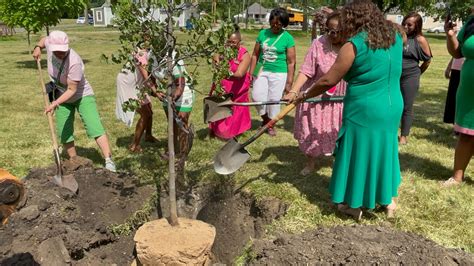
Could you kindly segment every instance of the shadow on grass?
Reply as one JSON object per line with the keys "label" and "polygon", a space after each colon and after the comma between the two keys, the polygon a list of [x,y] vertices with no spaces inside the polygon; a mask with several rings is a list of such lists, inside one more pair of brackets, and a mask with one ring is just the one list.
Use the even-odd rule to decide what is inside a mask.
{"label": "shadow on grass", "polygon": [[[31,60],[17,61],[15,62],[17,67],[20,68],[37,69],[37,65],[36,61],[32,58]],[[42,59],[41,62],[42,69],[46,69],[47,65],[46,59]],[[91,60],[84,59],[83,60],[84,64],[86,64]],[[42,56],[45,57],[45,56],[46,55]]]}
{"label": "shadow on grass", "polygon": [[[143,135],[140,145],[145,152],[148,149],[162,148],[166,148],[167,146],[167,141],[163,139],[164,140],[159,140],[156,142],[150,142],[144,141],[144,137]],[[116,139],[116,146],[119,147],[123,148],[128,149],[130,144],[131,144],[134,136],[134,134],[132,134],[128,136],[123,136]]]}
{"label": "shadow on grass", "polygon": [[[417,174],[417,175],[425,177],[429,179],[436,180],[444,180],[448,178],[448,177],[452,175],[452,169],[446,167],[442,165],[438,162],[427,158],[422,158],[409,153],[400,153],[399,155],[400,161],[400,165],[402,170],[408,170]],[[408,176],[403,178],[409,178]]]}
{"label": "shadow on grass", "polygon": [[[333,163],[333,157],[319,156],[316,161],[315,169],[311,174],[304,176],[300,174],[301,168],[302,170],[307,159],[296,146],[281,146],[279,147],[269,147],[264,150],[259,158],[255,160],[257,163],[265,161],[272,156],[276,156],[278,163],[271,163],[267,165],[271,172],[248,180],[238,188],[240,189],[250,183],[260,179],[273,183],[290,183],[308,199],[312,203],[318,206],[321,211],[322,215],[329,215],[335,212],[334,204],[330,200],[329,188],[330,176],[320,174],[319,170],[325,167],[331,167]],[[341,215],[341,217],[347,218],[347,216]]]}
{"label": "shadow on grass", "polygon": [[454,148],[457,139],[453,135],[453,126],[442,121],[444,112],[446,92],[442,91],[438,91],[435,93],[429,93],[421,91],[415,109],[413,126],[423,128],[427,132],[420,133],[414,131],[413,135],[419,138],[423,138],[430,142],[443,145],[449,148]]}
{"label": "shadow on grass", "polygon": [[87,158],[91,160],[96,164],[104,165],[104,159],[101,154],[99,150],[99,147],[93,148],[86,148],[78,146],[76,146],[76,149],[77,153],[79,156]]}

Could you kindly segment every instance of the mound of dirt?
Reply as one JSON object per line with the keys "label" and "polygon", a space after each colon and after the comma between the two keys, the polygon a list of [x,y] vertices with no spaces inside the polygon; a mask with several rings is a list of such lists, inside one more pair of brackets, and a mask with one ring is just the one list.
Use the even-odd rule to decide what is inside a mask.
{"label": "mound of dirt", "polygon": [[356,226],[341,226],[330,228],[321,228],[298,235],[281,235],[272,241],[266,240],[256,240],[253,245],[254,259],[250,264],[263,265],[316,264],[338,265],[343,264],[390,264],[413,265],[474,265],[474,255],[459,250],[449,249],[442,247],[430,240],[416,234],[397,231],[386,227],[354,225]]}
{"label": "mound of dirt", "polygon": [[68,190],[57,186],[48,181],[48,177],[55,175],[55,166],[44,169],[33,169],[25,179],[26,195],[25,200],[19,207],[19,211],[11,216],[7,225],[0,229],[0,265],[32,265],[41,264],[46,265],[73,264],[77,265],[108,264],[130,265],[134,258],[133,252],[134,248],[133,236],[117,237],[110,230],[113,225],[122,224],[138,210],[148,203],[155,190],[150,186],[140,186],[137,178],[131,175],[122,173],[113,173],[104,169],[94,169],[90,160],[78,157],[74,160],[69,160],[64,163],[65,174],[73,174],[79,185],[78,194],[74,194]]}

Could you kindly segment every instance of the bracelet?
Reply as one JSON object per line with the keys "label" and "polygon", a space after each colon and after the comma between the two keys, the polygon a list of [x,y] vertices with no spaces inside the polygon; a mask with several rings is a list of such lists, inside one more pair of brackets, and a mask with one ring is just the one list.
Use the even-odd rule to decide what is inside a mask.
{"label": "bracelet", "polygon": [[291,93],[295,94],[297,97],[298,93],[296,91],[290,90],[288,93],[288,94]]}

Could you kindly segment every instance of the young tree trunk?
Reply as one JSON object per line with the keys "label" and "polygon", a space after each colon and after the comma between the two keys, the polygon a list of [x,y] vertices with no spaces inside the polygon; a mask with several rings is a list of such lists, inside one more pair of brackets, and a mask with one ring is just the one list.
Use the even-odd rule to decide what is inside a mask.
{"label": "young tree trunk", "polygon": [[174,0],[168,0],[168,15],[166,20],[167,26],[167,33],[166,37],[167,43],[166,45],[168,49],[167,60],[167,99],[168,103],[167,107],[168,113],[168,134],[169,170],[169,200],[170,214],[169,221],[170,225],[175,226],[179,225],[178,220],[177,214],[176,191],[176,180],[175,161],[174,138],[174,115],[172,103],[172,94],[174,83],[172,75],[173,67],[173,58],[172,56],[175,44],[172,36],[173,30],[172,11],[174,8]]}
{"label": "young tree trunk", "polygon": [[86,25],[86,27],[89,23],[88,16],[89,18],[88,13],[88,8],[87,1],[85,1],[84,4],[84,15],[85,21],[84,25]]}
{"label": "young tree trunk", "polygon": [[31,44],[31,37],[30,33],[31,33],[28,29],[27,31],[27,36],[28,46],[28,50],[31,56],[32,53]]}

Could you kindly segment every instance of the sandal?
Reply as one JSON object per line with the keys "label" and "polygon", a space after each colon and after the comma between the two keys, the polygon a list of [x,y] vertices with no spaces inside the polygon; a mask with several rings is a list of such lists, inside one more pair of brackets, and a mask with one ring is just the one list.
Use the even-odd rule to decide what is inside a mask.
{"label": "sandal", "polygon": [[461,185],[463,183],[462,181],[460,182],[456,180],[452,177],[449,178],[449,179],[445,181],[441,181],[440,183],[442,187],[449,187]]}
{"label": "sandal", "polygon": [[337,207],[339,211],[347,215],[352,217],[354,220],[359,221],[363,218],[362,217],[363,213],[361,208],[352,208],[344,204],[338,204]]}
{"label": "sandal", "polygon": [[129,147],[129,151],[135,153],[139,153],[143,152],[143,150],[140,145],[130,145]]}
{"label": "sandal", "polygon": [[397,208],[397,205],[393,202],[385,207],[385,211],[387,218],[393,218],[395,217],[395,213]]}

